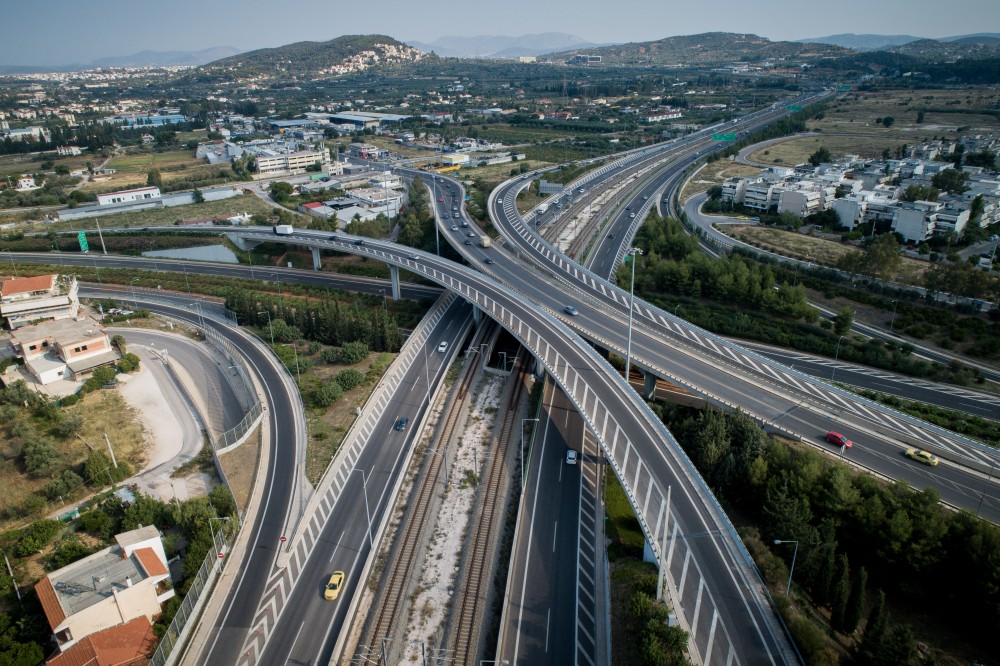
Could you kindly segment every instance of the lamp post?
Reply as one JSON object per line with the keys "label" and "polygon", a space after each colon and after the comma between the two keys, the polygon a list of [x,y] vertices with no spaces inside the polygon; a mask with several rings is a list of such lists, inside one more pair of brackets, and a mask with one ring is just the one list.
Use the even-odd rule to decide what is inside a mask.
{"label": "lamp post", "polygon": [[260,311],[256,314],[266,314],[268,319],[272,347],[275,345],[273,333],[273,328],[270,316],[269,311]]}
{"label": "lamp post", "polygon": [[980,501],[977,507],[977,516],[979,516],[983,502],[984,502],[985,496],[991,482],[994,469],[995,465],[995,459],[991,459],[991,465],[989,475],[983,490]]}
{"label": "lamp post", "polygon": [[195,310],[200,324],[204,329],[204,318],[201,311],[200,302],[196,301],[189,304],[189,307],[193,307]]}
{"label": "lamp post", "polygon": [[372,524],[368,501],[367,488],[367,478],[364,469],[355,467],[350,472],[360,472],[362,475],[363,482],[366,513],[368,521],[368,536],[371,549],[373,547]]}
{"label": "lamp post", "polygon": [[509,660],[503,659],[499,660],[480,660],[480,666],[484,666],[486,664],[499,664],[505,666],[509,664]]}
{"label": "lamp post", "polygon": [[135,283],[140,278],[133,278],[130,283],[133,297],[133,304],[135,309],[138,309],[137,302],[135,287]]}
{"label": "lamp post", "polygon": [[839,358],[839,354],[840,344],[844,336],[842,334],[838,339],[835,356],[835,364],[833,367],[831,375],[831,381],[835,380],[836,367],[836,363]]}
{"label": "lamp post", "polygon": [[631,344],[632,336],[632,327],[634,300],[634,284],[635,262],[635,254],[642,255],[642,249],[635,247],[631,247],[627,252],[628,257],[625,259],[631,263],[630,295],[629,306],[628,331],[625,370],[625,378],[627,384],[630,379]]}
{"label": "lamp post", "polygon": [[301,386],[301,379],[298,359],[297,356],[297,347],[293,344],[284,344],[283,346],[292,348],[295,355],[296,373],[299,386]]}
{"label": "lamp post", "polygon": [[[218,549],[218,543],[214,529],[212,526],[212,521],[218,521],[222,522],[231,520],[229,516],[218,517],[214,516],[209,518],[209,523],[213,538],[213,547]],[[223,545],[225,545],[225,536],[220,527],[220,532],[223,537]]]}
{"label": "lamp post", "polygon": [[14,260],[13,260],[11,251],[8,249],[4,251],[6,251],[8,255],[8,257],[12,266],[12,268],[15,277],[19,277]]}
{"label": "lamp post", "polygon": [[776,545],[780,544],[795,543],[795,548],[793,552],[793,556],[788,579],[786,586],[786,597],[788,596],[790,589],[795,562],[797,554],[798,542],[797,540],[780,540],[776,539],[772,542]]}
{"label": "lamp post", "polygon": [[894,321],[896,314],[896,309],[898,305],[898,301],[899,300],[895,299],[892,301],[894,305],[892,319],[890,325],[890,333],[893,333]]}
{"label": "lamp post", "polygon": [[524,484],[524,470],[525,466],[524,461],[524,424],[527,422],[539,422],[538,418],[521,419],[521,451],[520,480],[522,488]]}

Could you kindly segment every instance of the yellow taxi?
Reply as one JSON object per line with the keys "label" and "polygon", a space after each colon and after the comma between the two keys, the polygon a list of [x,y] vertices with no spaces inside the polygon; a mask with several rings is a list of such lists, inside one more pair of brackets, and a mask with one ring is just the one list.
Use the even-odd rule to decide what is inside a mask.
{"label": "yellow taxi", "polygon": [[343,587],[345,576],[344,571],[334,571],[325,587],[324,596],[325,600],[336,600],[338,597]]}

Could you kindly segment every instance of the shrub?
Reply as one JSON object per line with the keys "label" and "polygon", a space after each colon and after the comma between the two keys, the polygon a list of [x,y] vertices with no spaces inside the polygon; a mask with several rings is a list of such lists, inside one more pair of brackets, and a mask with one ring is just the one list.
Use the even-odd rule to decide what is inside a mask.
{"label": "shrub", "polygon": [[342,398],[343,390],[339,384],[335,380],[321,384],[312,394],[311,401],[314,406],[321,407],[328,407]]}
{"label": "shrub", "polygon": [[138,356],[132,353],[125,353],[117,366],[118,371],[124,373],[132,372],[138,369],[140,365],[140,360]]}
{"label": "shrub", "polygon": [[358,363],[364,360],[369,355],[370,351],[367,344],[363,342],[358,341],[346,343],[342,346],[339,351],[338,359],[340,363],[350,365]]}
{"label": "shrub", "polygon": [[117,467],[113,466],[110,456],[102,450],[98,449],[91,452],[84,466],[84,475],[90,485],[102,486],[111,481],[117,482],[128,478],[132,473],[130,465],[124,461],[119,461]]}
{"label": "shrub", "polygon": [[50,500],[57,500],[61,498],[68,498],[83,485],[83,479],[77,474],[71,470],[66,470],[57,478],[52,480],[44,487],[43,492],[46,497]]}
{"label": "shrub", "polygon": [[63,524],[56,520],[44,519],[34,522],[22,531],[14,546],[14,554],[20,557],[25,557],[41,550],[63,529]]}
{"label": "shrub", "polygon": [[337,373],[335,380],[338,385],[345,391],[349,390],[358,386],[365,382],[365,375],[358,370],[353,368],[347,368]]}
{"label": "shrub", "polygon": [[34,476],[53,476],[63,464],[63,455],[48,439],[41,438],[27,442],[22,449],[22,457],[26,470]]}
{"label": "shrub", "polygon": [[115,531],[115,521],[105,512],[99,509],[94,509],[81,514],[79,521],[81,527],[87,532],[105,541],[111,538]]}

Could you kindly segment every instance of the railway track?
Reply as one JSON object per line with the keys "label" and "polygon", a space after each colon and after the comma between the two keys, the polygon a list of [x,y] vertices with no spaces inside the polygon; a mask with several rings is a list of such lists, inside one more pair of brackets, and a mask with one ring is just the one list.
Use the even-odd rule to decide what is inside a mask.
{"label": "railway track", "polygon": [[479,497],[481,507],[474,519],[466,543],[466,558],[462,568],[462,574],[454,589],[463,591],[453,609],[446,649],[455,664],[474,664],[479,652],[480,631],[483,625],[484,615],[489,609],[489,587],[493,581],[492,568],[497,532],[502,529],[506,494],[502,489],[510,441],[521,416],[518,406],[523,398],[525,384],[520,380],[524,355],[522,350],[518,355],[512,376],[516,382],[501,412],[504,416],[497,432],[495,452],[489,459],[485,476],[481,481]]}
{"label": "railway track", "polygon": [[[433,453],[423,473],[419,475],[408,499],[408,510],[402,521],[403,529],[401,534],[397,534],[394,545],[385,564],[379,585],[380,594],[376,600],[377,605],[368,615],[369,621],[363,636],[363,644],[378,644],[382,638],[391,638],[401,631],[400,624],[403,606],[417,562],[417,552],[420,548],[422,539],[430,528],[434,517],[432,510],[434,492],[442,477],[444,466],[444,454]],[[447,442],[452,437],[459,418],[466,408],[470,397],[469,392],[477,363],[469,363],[463,372],[453,407],[448,410],[438,441]],[[394,641],[390,644],[401,650],[405,641]],[[377,663],[385,665],[380,654]],[[390,655],[388,663],[395,663]]]}

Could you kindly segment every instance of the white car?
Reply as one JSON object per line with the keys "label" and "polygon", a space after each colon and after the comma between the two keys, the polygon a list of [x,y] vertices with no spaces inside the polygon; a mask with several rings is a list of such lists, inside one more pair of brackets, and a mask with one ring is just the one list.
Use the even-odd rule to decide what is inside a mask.
{"label": "white car", "polygon": [[442,353],[446,352],[448,345],[449,344],[445,341],[440,343],[437,349],[438,352]]}
{"label": "white car", "polygon": [[568,449],[566,455],[566,464],[571,465],[576,465],[578,460],[578,455],[577,451],[572,449]]}

